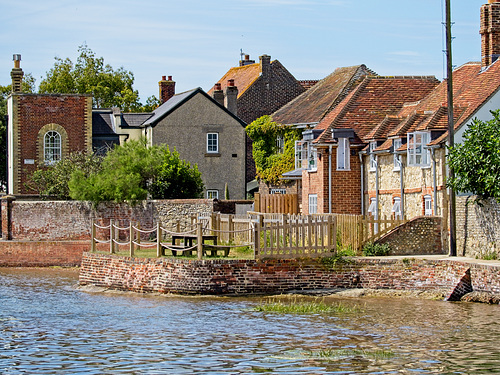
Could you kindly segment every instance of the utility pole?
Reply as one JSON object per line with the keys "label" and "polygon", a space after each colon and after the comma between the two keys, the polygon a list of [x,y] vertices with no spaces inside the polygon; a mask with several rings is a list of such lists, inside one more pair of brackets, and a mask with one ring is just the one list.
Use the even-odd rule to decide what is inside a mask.
{"label": "utility pole", "polygon": [[[447,92],[448,114],[448,147],[454,147],[454,126],[453,103],[453,89],[452,74],[453,72],[452,57],[451,8],[451,0],[446,0],[446,47],[447,69]],[[450,215],[449,219],[450,239],[449,243],[450,247],[449,252],[449,256],[457,256],[456,243],[456,197],[454,189],[450,188],[449,191],[449,211]],[[448,178],[454,178],[454,170],[448,165]]]}

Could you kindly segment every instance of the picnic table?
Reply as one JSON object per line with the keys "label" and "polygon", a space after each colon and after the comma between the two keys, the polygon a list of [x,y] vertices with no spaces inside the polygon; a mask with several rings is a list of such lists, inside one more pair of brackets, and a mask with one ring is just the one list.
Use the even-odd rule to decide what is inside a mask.
{"label": "picnic table", "polygon": [[[185,250],[193,247],[193,242],[197,240],[197,235],[193,234],[186,234],[178,235],[172,234],[172,248],[179,248],[179,250],[171,250],[173,256],[177,256],[177,253],[183,253],[187,251],[188,255],[192,255],[192,252],[197,250],[192,249],[190,250]],[[203,253],[207,250],[211,251],[211,255],[216,255],[218,248],[217,247],[217,235],[202,235],[202,239]],[[206,241],[213,241],[213,245],[206,244]],[[226,252],[226,248],[220,248],[225,251],[225,255],[227,256]],[[176,244],[178,240],[181,244]]]}

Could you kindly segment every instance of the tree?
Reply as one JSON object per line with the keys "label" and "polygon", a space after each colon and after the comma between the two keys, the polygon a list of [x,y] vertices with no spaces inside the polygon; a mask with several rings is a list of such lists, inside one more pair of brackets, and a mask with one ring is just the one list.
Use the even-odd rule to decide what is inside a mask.
{"label": "tree", "polygon": [[95,53],[85,44],[78,48],[79,55],[75,65],[69,58],[63,59],[56,57],[54,67],[49,70],[45,78],[40,82],[39,93],[69,93],[92,94],[94,107],[101,108],[119,107],[125,112],[136,111],[134,112],[150,111],[160,102],[153,96],[147,99],[146,105],[142,105],[139,101],[139,92],[133,89],[134,77],[133,73],[121,67],[115,71],[110,65],[104,63],[104,57],[96,57]]}
{"label": "tree", "polygon": [[[271,116],[262,116],[254,121],[246,127],[246,132],[253,142],[253,156],[256,167],[257,177],[266,182],[274,184],[280,184],[283,173],[293,170],[295,163],[295,141],[301,139],[302,130],[288,127],[272,121]],[[283,149],[279,150],[277,139],[280,138],[283,140]]]}
{"label": "tree", "polygon": [[130,141],[121,146],[117,146],[104,157],[101,171],[87,176],[78,170],[73,173],[69,182],[70,196],[74,199],[91,201],[95,204],[106,201],[127,202],[133,204],[150,196],[157,199],[164,198],[198,198],[203,188],[201,176],[196,166],[192,168],[188,163],[180,159],[177,152],[171,153],[167,147],[155,145],[149,148],[143,138],[139,141]]}
{"label": "tree", "polygon": [[462,143],[449,148],[448,161],[449,167],[454,169],[455,177],[447,181],[447,185],[457,191],[474,193],[477,197],[474,201],[480,204],[481,199],[494,198],[500,201],[500,110],[491,111],[493,118],[488,121],[481,121],[477,119],[473,119],[472,124],[465,130]]}

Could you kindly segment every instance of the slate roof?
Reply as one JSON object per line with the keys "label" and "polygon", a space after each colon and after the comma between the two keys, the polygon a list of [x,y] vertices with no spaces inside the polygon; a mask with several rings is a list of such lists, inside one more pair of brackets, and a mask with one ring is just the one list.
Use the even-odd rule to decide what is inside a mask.
{"label": "slate roof", "polygon": [[[385,117],[397,115],[405,103],[418,101],[428,95],[440,82],[434,77],[415,77],[399,76],[391,77],[367,76],[355,89],[348,94],[346,98],[331,111],[315,128],[325,130],[315,143],[333,142],[329,129],[337,128],[351,129],[355,131],[356,137],[353,143],[365,143],[373,136],[382,137],[389,129],[390,125],[396,125],[395,121],[388,121]],[[373,130],[378,127],[384,128],[379,132]],[[386,123],[380,125],[385,119]]]}
{"label": "slate roof", "polygon": [[273,120],[279,123],[287,125],[309,123],[317,123],[323,119],[359,82],[364,75],[377,75],[364,65],[338,68],[332,73],[323,79],[306,91],[282,107],[272,115]]}
{"label": "slate roof", "polygon": [[92,111],[92,135],[102,135],[115,134],[116,129],[114,129],[112,117],[113,116],[111,111],[101,112],[103,111]]}

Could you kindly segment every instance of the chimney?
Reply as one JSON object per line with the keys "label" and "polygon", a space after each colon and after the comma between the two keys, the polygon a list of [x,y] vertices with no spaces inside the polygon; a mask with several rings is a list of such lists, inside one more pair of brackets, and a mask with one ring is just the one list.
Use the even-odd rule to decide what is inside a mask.
{"label": "chimney", "polygon": [[480,23],[481,45],[481,55],[482,67],[487,67],[496,61],[500,56],[500,0],[489,0],[488,4],[482,5],[480,13]]}
{"label": "chimney", "polygon": [[12,83],[12,87],[11,92],[14,93],[21,93],[22,91],[22,81],[24,73],[21,68],[20,65],[21,59],[21,55],[19,54],[15,54],[13,55],[14,67],[11,72]]}
{"label": "chimney", "polygon": [[162,80],[160,81],[159,82],[159,97],[161,104],[165,103],[167,101],[172,97],[175,95],[175,83],[176,82],[172,81],[172,76],[168,76],[168,80],[166,76],[162,76]]}
{"label": "chimney", "polygon": [[246,54],[245,53],[243,61],[242,59],[241,61],[240,59],[239,66],[244,66],[248,65],[256,63],[255,62],[255,60],[250,60],[250,55]]}
{"label": "chimney", "polygon": [[224,94],[222,88],[221,83],[216,83],[214,86],[213,95],[213,99],[219,103],[220,105],[224,106]]}
{"label": "chimney", "polygon": [[228,79],[227,84],[225,96],[225,107],[232,113],[236,116],[237,114],[237,102],[238,90],[234,83],[234,79]]}
{"label": "chimney", "polygon": [[262,55],[264,56],[260,56],[260,64],[261,74],[264,80],[269,80],[271,75],[271,56],[267,55]]}

